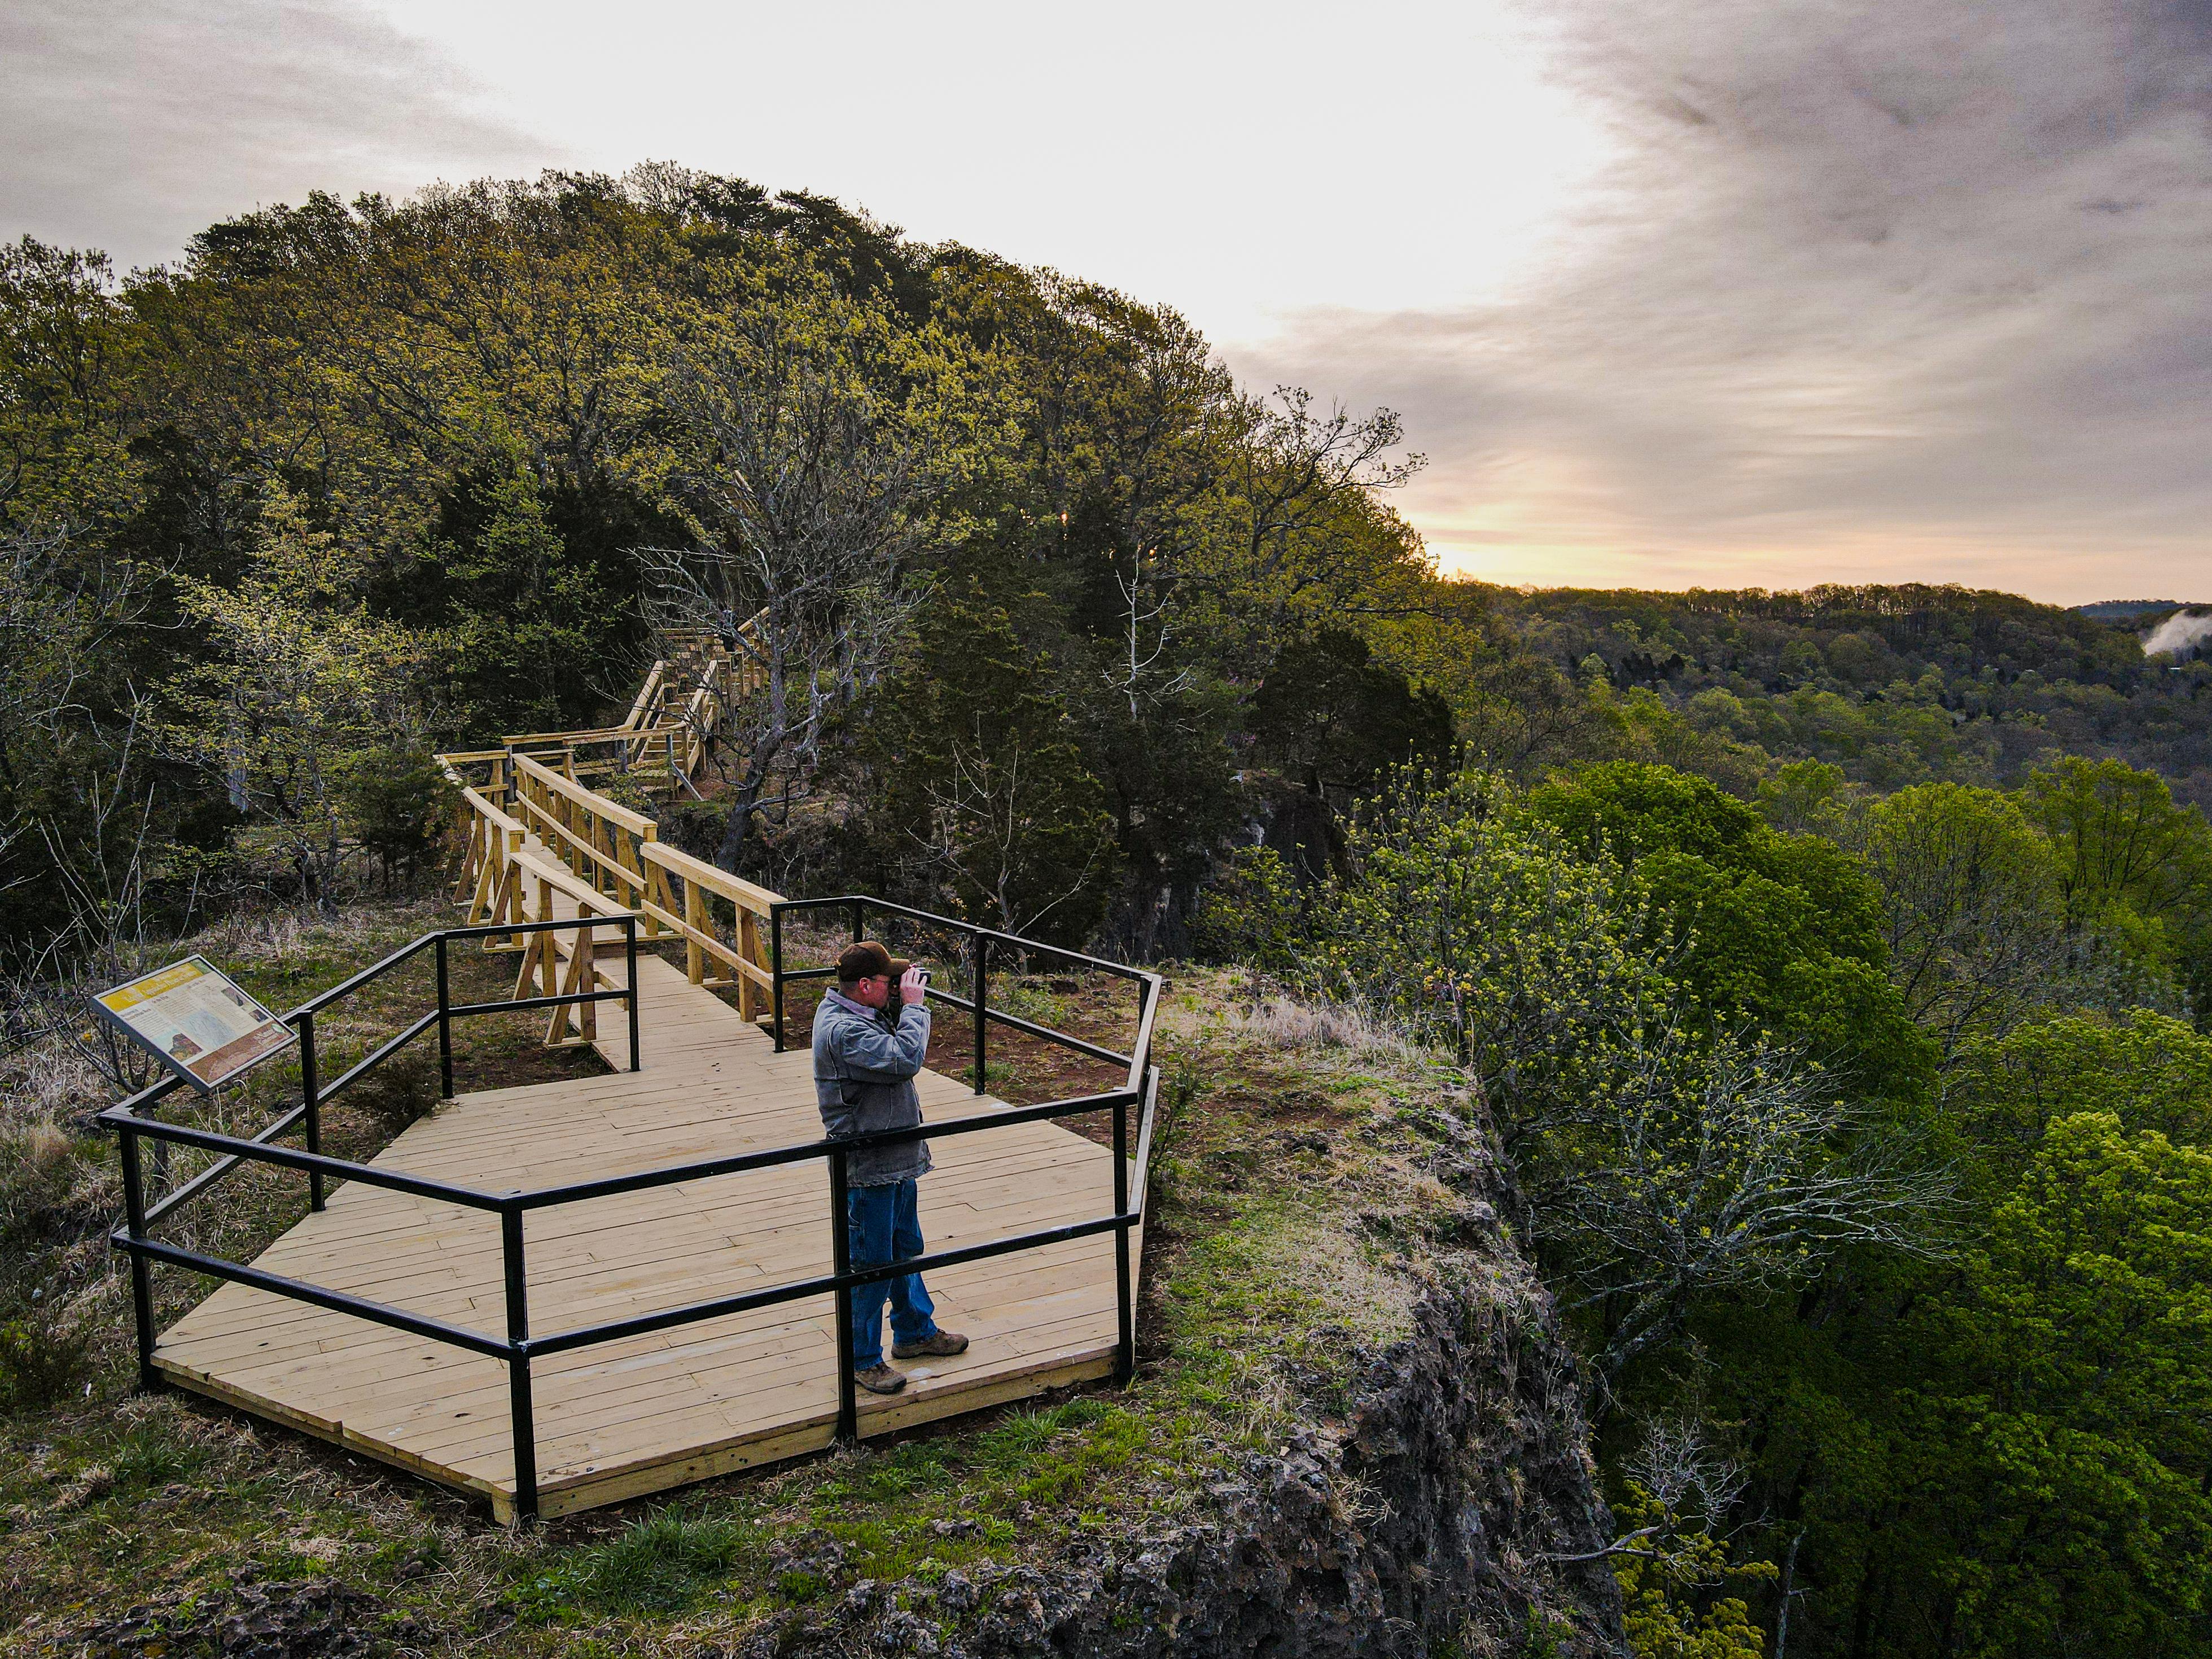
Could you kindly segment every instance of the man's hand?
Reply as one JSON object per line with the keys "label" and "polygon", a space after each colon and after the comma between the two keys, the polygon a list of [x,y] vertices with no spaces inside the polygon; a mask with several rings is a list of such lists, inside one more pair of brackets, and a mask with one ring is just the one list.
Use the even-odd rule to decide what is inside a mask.
{"label": "man's hand", "polygon": [[911,1006],[922,1002],[925,997],[925,988],[920,968],[911,965],[899,981],[898,988],[902,1006]]}

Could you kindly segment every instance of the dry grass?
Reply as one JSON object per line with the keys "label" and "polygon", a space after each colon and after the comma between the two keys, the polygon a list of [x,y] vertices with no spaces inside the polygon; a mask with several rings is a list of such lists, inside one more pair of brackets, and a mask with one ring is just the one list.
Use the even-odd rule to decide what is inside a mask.
{"label": "dry grass", "polygon": [[1247,985],[1237,988],[1219,1009],[1218,1018],[1223,1029],[1270,1049],[1301,1054],[1332,1052],[1340,1059],[1393,1066],[1426,1065],[1432,1057],[1368,1010],[1344,1005],[1303,1000],[1281,991]]}

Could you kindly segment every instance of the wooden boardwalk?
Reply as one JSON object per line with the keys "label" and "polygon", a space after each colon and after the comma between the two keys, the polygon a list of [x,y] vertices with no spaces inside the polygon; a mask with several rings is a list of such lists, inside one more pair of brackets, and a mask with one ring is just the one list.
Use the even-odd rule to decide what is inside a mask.
{"label": "wooden boardwalk", "polygon": [[[402,1133],[374,1162],[489,1193],[536,1188],[819,1138],[808,1052],[775,1053],[769,1037],[668,963],[640,954],[642,1070],[460,1096]],[[832,1443],[836,1404],[834,1307],[824,1296],[548,1357],[533,1364],[540,1513],[557,1516],[817,1449]],[[174,1382],[489,1498],[501,1519],[514,1512],[506,1363],[232,1283],[161,1334],[153,1363]],[[813,1161],[528,1212],[526,1234],[531,1332],[537,1336],[825,1273],[831,1265],[827,1166]],[[1110,1372],[1117,1327],[1113,1237],[1101,1235],[930,1274],[940,1323],[972,1337],[964,1356],[902,1366],[912,1380],[898,1396],[860,1395],[860,1432],[875,1435]],[[258,1267],[504,1338],[506,1319],[496,1216],[349,1182],[256,1259]],[[1110,1213],[1113,1153],[1055,1124],[1039,1121],[934,1142],[935,1171],[921,1183],[923,1230],[934,1251]],[[927,1071],[918,1080],[927,1115],[939,1121],[1005,1107]],[[628,1064],[623,1005],[600,1004],[597,1046],[619,1069]],[[608,980],[623,982],[620,946],[597,958]]]}

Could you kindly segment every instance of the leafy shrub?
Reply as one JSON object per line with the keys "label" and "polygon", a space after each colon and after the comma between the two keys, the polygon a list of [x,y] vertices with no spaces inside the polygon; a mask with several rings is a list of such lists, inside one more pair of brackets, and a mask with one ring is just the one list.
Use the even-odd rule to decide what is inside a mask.
{"label": "leafy shrub", "polygon": [[35,1306],[0,1325],[0,1410],[10,1413],[42,1409],[77,1391],[88,1372],[86,1337],[58,1312]]}
{"label": "leafy shrub", "polygon": [[180,1438],[158,1424],[141,1424],[133,1426],[106,1459],[117,1487],[124,1491],[149,1491],[185,1480],[202,1470],[211,1460],[208,1450]]}
{"label": "leafy shrub", "polygon": [[556,1617],[567,1607],[604,1613],[677,1613],[687,1607],[704,1587],[726,1576],[744,1547],[746,1534],[739,1523],[714,1517],[692,1516],[673,1506],[658,1510],[607,1541],[583,1551],[509,1593],[509,1603],[544,1620]]}
{"label": "leafy shrub", "polygon": [[1237,849],[1202,899],[1192,922],[1193,943],[1201,959],[1239,963],[1267,973],[1291,974],[1299,961],[1307,920],[1304,911],[1309,895],[1303,894],[1286,862],[1271,848],[1255,846]]}
{"label": "leafy shrub", "polygon": [[437,845],[449,798],[442,775],[428,754],[400,747],[374,749],[359,757],[349,772],[346,791],[357,836],[364,848],[378,860],[387,887],[396,869],[404,867],[411,878]]}

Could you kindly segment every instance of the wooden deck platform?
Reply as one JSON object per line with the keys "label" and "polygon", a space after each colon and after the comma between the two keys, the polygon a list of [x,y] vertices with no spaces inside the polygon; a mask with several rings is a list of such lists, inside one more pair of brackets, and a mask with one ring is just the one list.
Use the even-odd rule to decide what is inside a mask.
{"label": "wooden deck platform", "polygon": [[[666,962],[640,957],[642,1070],[463,1096],[405,1130],[374,1162],[489,1192],[526,1188],[817,1138],[809,1054],[775,1054],[769,1038]],[[819,1449],[832,1442],[836,1401],[833,1305],[825,1296],[538,1359],[533,1367],[540,1514],[568,1513]],[[506,1363],[230,1283],[161,1335],[153,1362],[173,1382],[484,1497],[503,1519],[514,1511]],[[831,1261],[827,1170],[810,1162],[530,1212],[526,1231],[531,1332],[540,1335],[827,1273]],[[896,1397],[859,1396],[863,1436],[969,1411],[1111,1371],[1116,1329],[1113,1238],[1104,1234],[930,1274],[940,1323],[973,1339],[960,1358],[905,1365],[910,1386]],[[504,1302],[495,1215],[350,1182],[256,1260],[265,1269],[504,1337]],[[923,1230],[933,1251],[1109,1213],[1113,1153],[1055,1124],[1030,1122],[935,1142],[936,1170],[921,1184]],[[937,1121],[1005,1107],[928,1071],[919,1080],[926,1112]],[[621,1004],[600,1004],[599,1047],[619,1067],[628,1062]],[[621,982],[620,951],[599,959]]]}

